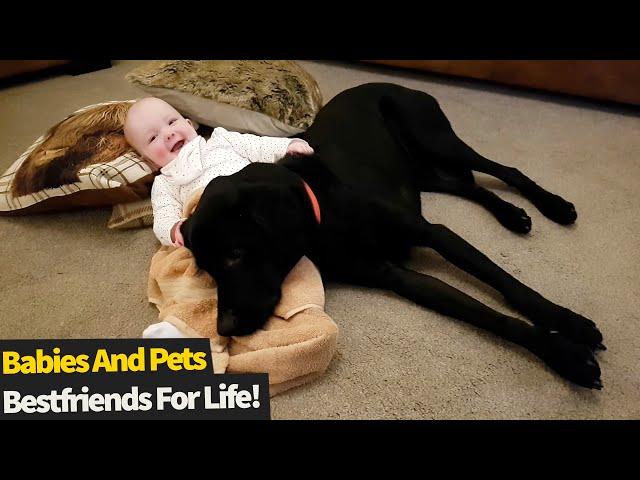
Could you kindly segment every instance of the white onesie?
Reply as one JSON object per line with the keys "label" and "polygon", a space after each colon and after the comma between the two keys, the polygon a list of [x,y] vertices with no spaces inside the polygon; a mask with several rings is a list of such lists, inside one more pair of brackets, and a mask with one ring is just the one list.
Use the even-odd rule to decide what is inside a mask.
{"label": "white onesie", "polygon": [[304,141],[300,139],[265,137],[228,131],[221,127],[214,129],[208,141],[199,136],[183,146],[176,158],[161,169],[152,186],[151,197],[154,219],[153,231],[163,245],[173,245],[170,236],[172,227],[181,219],[183,206],[195,191],[206,186],[213,178],[234,174],[253,162],[273,163],[284,156],[291,141]]}

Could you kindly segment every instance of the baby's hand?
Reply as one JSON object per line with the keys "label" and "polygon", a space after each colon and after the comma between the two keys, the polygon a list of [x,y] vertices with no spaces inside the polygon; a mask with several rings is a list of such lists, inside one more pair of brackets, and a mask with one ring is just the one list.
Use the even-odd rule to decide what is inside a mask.
{"label": "baby's hand", "polygon": [[173,230],[173,244],[175,247],[179,247],[184,246],[184,240],[180,230],[180,226],[184,222],[181,220],[174,225]]}
{"label": "baby's hand", "polygon": [[306,141],[302,140],[295,140],[290,143],[287,149],[287,154],[295,154],[310,155],[314,153],[313,149]]}

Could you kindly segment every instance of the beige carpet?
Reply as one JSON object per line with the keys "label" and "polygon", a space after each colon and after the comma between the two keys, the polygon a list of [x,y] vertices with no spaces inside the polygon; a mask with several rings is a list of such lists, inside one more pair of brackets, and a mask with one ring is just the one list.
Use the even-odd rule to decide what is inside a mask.
{"label": "beige carpet", "polygon": [[[579,216],[577,224],[568,229],[548,221],[528,202],[493,178],[479,175],[479,183],[496,189],[502,197],[526,209],[533,221],[532,233],[524,238],[506,231],[481,207],[453,196],[423,193],[423,212],[430,221],[445,223],[509,271],[547,297],[597,321],[609,350],[599,355],[605,389],[591,392],[565,382],[528,352],[473,327],[435,313],[389,293],[341,285],[327,285],[327,309],[341,329],[338,352],[325,377],[272,400],[273,419],[553,419],[640,418],[640,254],[640,121],[637,109],[605,107],[589,102],[413,73],[338,63],[303,61],[303,65],[318,79],[326,102],[339,91],[368,81],[391,81],[434,94],[460,136],[483,155],[522,170],[540,184],[575,203]],[[113,232],[106,228],[109,209],[0,219],[0,255],[1,261],[0,338],[77,338],[138,337],[144,328],[155,321],[157,312],[145,299],[148,266],[157,245],[151,229]],[[140,94],[122,78],[140,61],[122,61],[109,69],[75,77],[60,76],[0,89],[0,169],[5,170],[45,129],[76,109],[92,103],[133,98]],[[428,271],[498,309],[508,312],[499,294],[444,261],[432,251],[416,251],[413,267]]]}

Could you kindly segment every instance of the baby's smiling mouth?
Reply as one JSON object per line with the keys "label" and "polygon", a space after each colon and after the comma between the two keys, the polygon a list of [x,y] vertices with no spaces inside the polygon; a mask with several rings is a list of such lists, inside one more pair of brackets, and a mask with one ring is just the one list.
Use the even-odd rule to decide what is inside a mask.
{"label": "baby's smiling mouth", "polygon": [[175,143],[171,150],[172,153],[176,152],[180,150],[184,144],[184,142],[185,141],[181,140]]}

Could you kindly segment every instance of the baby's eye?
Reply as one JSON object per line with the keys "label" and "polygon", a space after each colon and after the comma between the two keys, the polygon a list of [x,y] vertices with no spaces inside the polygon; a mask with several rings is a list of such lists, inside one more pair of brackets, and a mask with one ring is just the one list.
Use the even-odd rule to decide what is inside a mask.
{"label": "baby's eye", "polygon": [[153,136],[149,139],[149,143],[153,142],[155,140],[156,136],[155,135]]}
{"label": "baby's eye", "polygon": [[176,119],[172,119],[169,123],[170,125],[176,122],[178,120]]}

